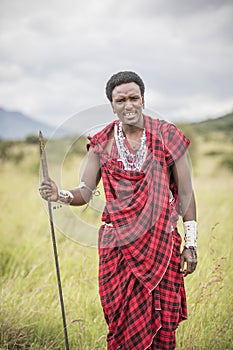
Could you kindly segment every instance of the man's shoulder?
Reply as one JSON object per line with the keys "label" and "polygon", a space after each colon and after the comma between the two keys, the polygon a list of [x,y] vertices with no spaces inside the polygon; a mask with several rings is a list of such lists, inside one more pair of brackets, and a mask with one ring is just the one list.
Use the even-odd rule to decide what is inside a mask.
{"label": "man's shoulder", "polygon": [[93,135],[94,136],[89,136],[88,138],[90,141],[89,146],[102,145],[102,148],[108,140],[110,135],[111,135],[113,129],[116,122],[116,119],[105,126],[100,130]]}
{"label": "man's shoulder", "polygon": [[116,120],[113,121],[106,125],[100,130],[91,137],[93,138],[101,138],[108,135],[112,130],[116,122]]}
{"label": "man's shoulder", "polygon": [[144,118],[147,125],[153,128],[154,131],[156,127],[157,128],[162,128],[167,126],[167,127],[175,124],[167,120],[159,118],[160,117],[153,117],[147,114],[144,114]]}

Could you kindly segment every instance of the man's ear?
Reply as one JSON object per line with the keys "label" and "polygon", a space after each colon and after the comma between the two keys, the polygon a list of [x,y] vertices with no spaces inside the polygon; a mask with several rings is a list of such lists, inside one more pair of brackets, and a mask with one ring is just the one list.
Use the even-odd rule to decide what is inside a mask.
{"label": "man's ear", "polygon": [[144,109],[145,107],[145,103],[144,96],[142,96],[142,105]]}
{"label": "man's ear", "polygon": [[112,102],[111,103],[112,108],[114,115],[116,113]]}

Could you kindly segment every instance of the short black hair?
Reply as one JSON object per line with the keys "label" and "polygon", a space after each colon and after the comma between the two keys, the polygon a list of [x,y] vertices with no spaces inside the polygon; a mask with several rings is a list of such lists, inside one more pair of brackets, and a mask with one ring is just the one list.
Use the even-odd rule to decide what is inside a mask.
{"label": "short black hair", "polygon": [[133,82],[137,84],[139,86],[140,90],[142,96],[144,96],[145,88],[143,80],[140,77],[137,73],[130,71],[121,71],[111,76],[106,85],[106,89],[105,89],[107,97],[110,101],[111,103],[112,101],[112,92],[116,86],[120,86],[119,85]]}

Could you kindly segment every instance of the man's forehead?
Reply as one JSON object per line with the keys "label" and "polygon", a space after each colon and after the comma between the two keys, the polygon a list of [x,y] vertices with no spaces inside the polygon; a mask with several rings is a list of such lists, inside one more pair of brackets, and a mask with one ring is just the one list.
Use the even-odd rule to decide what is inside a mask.
{"label": "man's forehead", "polygon": [[112,94],[113,95],[118,95],[125,94],[136,93],[141,94],[139,84],[138,86],[135,82],[131,82],[129,83],[125,83],[117,86],[113,89]]}

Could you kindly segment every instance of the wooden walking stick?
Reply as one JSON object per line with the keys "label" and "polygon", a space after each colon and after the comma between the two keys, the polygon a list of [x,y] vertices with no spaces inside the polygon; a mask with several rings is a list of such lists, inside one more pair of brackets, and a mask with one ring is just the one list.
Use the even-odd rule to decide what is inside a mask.
{"label": "wooden walking stick", "polygon": [[[51,202],[48,198],[48,207],[50,223],[52,240],[53,246],[54,255],[56,271],[57,279],[59,294],[60,302],[62,317],[64,334],[65,342],[65,350],[69,350],[68,334],[67,329],[65,311],[63,297],[61,281],[60,276],[59,262],[58,257],[56,241],[54,226],[53,219]],[[49,180],[48,169],[45,150],[44,141],[43,136],[41,130],[39,133],[39,139],[40,153],[41,163],[43,175],[44,180]]]}

